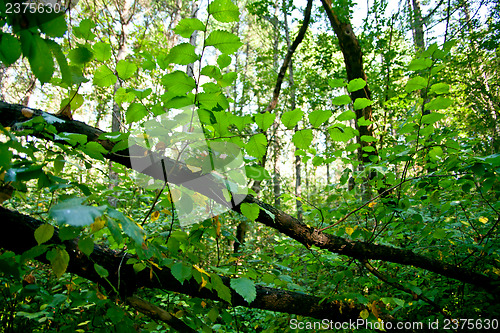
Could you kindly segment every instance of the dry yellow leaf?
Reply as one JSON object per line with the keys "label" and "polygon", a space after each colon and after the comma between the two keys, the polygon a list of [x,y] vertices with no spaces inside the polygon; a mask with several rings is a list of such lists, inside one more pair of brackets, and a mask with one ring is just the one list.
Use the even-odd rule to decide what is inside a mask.
{"label": "dry yellow leaf", "polygon": [[157,220],[158,220],[159,216],[160,216],[160,212],[158,211],[154,211],[151,215],[151,221],[153,221],[153,222]]}

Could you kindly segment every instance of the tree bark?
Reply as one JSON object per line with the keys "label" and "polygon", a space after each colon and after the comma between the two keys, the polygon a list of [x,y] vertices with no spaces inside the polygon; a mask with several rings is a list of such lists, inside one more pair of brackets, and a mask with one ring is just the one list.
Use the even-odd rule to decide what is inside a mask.
{"label": "tree bark", "polygon": [[[333,29],[338,39],[339,43],[344,59],[348,81],[355,79],[360,78],[367,82],[367,77],[364,70],[363,61],[363,54],[359,43],[350,23],[347,19],[343,20],[336,14],[333,8],[331,0],[321,0],[323,6]],[[364,164],[372,163],[372,159],[378,160],[378,154],[374,142],[368,142],[360,140],[361,147],[358,150],[358,160]],[[364,88],[350,93],[353,103],[359,98],[365,98],[371,100],[371,94],[368,83]],[[359,137],[368,136],[374,137],[374,131],[373,124],[360,126],[356,120],[356,128],[359,132]],[[372,107],[370,105],[362,109],[355,110],[357,120],[363,117],[367,120],[373,121]],[[362,149],[368,146],[372,146],[375,150],[371,152],[367,152]]]}

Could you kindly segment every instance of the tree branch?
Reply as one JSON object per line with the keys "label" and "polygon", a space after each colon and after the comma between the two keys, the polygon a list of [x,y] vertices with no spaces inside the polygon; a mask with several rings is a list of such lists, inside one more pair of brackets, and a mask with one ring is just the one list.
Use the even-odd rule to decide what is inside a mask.
{"label": "tree branch", "polygon": [[[285,234],[309,248],[313,246],[356,259],[368,259],[381,260],[420,268],[460,281],[471,284],[492,293],[494,295],[500,295],[500,282],[498,278],[484,275],[456,265],[449,264],[440,260],[434,259],[403,249],[360,241],[355,241],[322,232],[303,223],[292,216],[256,199],[252,195],[247,195],[242,202],[257,204],[262,208],[256,220]],[[80,122],[67,120],[62,122],[53,124],[58,131],[83,134],[87,135],[89,141],[99,142],[110,152],[115,143],[97,138],[104,132]],[[227,206],[240,214],[240,204],[234,206],[224,198],[224,187],[209,175],[204,175],[204,183],[191,189]],[[0,123],[4,126],[13,126],[15,123],[26,119],[21,110],[24,106],[0,102]],[[177,184],[181,184],[187,179],[196,179],[201,175],[196,172],[192,172],[187,166],[167,158],[163,157],[164,164],[175,169],[168,181]],[[130,155],[132,151],[134,156],[144,156],[150,161],[148,156],[150,152],[139,146],[135,146],[115,153],[107,153],[106,157],[131,169]],[[143,170],[142,173],[163,180],[162,160],[160,158],[157,163]],[[31,134],[47,139],[54,140],[54,136],[39,132]],[[50,115],[39,110],[30,109],[34,114],[46,116]],[[189,188],[189,183],[184,185]]]}
{"label": "tree branch", "polygon": [[[89,258],[78,249],[78,239],[61,241],[58,235],[59,228],[55,228],[54,236],[44,245],[64,245],[70,258],[67,271],[97,283],[112,293],[118,285],[120,294],[127,300],[138,288],[157,288],[176,292],[195,297],[223,301],[218,295],[217,291],[203,288],[193,278],[181,284],[172,274],[168,267],[161,267],[151,266],[152,274],[148,268],[136,274],[132,265],[122,264],[135,256],[122,253],[97,244],[94,245],[94,249]],[[340,301],[322,302],[322,298],[295,292],[256,285],[256,299],[250,304],[246,301],[230,287],[230,278],[221,276],[222,281],[231,291],[231,305],[275,311],[322,319],[326,318],[331,320],[340,321],[356,320],[365,306]],[[18,254],[22,254],[38,245],[34,237],[34,232],[43,222],[25,215],[12,211],[0,206],[0,228],[10,231],[0,233],[0,247]],[[101,278],[94,269],[95,262],[108,270],[109,274],[107,278]],[[49,263],[43,253],[34,258],[42,262]]]}

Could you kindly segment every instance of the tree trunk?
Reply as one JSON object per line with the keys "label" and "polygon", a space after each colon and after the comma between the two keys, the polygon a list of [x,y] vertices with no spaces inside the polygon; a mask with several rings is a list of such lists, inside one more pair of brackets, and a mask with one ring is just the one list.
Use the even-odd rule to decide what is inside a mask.
{"label": "tree trunk", "polygon": [[[367,81],[367,77],[364,70],[363,64],[362,51],[359,43],[354,33],[351,25],[348,19],[343,20],[334,12],[331,0],[322,0],[322,3],[332,27],[339,41],[339,43],[344,59],[348,81],[360,78]],[[374,142],[369,142],[360,140],[361,146],[358,150],[358,160],[364,164],[372,163],[372,160],[378,160],[378,154]],[[354,103],[358,98],[372,99],[368,84],[364,88],[350,93],[351,97]],[[360,126],[356,120],[356,128],[359,132],[359,137],[368,136],[374,137],[374,131],[373,124]],[[356,119],[363,118],[367,120],[373,121],[372,108],[370,105],[362,109],[355,110],[356,115]],[[369,146],[373,147],[376,150],[369,152],[362,149]]]}

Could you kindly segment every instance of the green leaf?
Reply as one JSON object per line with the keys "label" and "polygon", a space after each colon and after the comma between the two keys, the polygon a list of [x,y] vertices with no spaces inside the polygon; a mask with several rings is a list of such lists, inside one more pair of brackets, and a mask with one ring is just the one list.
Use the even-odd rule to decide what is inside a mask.
{"label": "green leaf", "polygon": [[169,53],[168,58],[169,62],[181,65],[186,65],[194,62],[199,60],[199,56],[195,52],[195,46],[189,43],[182,43],[172,48]]}
{"label": "green leaf", "polygon": [[90,19],[85,19],[81,21],[79,26],[73,28],[73,32],[77,38],[78,37],[83,38],[87,40],[93,40],[96,36],[91,30],[96,26],[94,22]]}
{"label": "green leaf", "polygon": [[282,114],[281,120],[283,124],[287,129],[291,129],[295,126],[296,126],[298,122],[302,119],[303,115],[304,114],[302,110],[298,108],[295,109],[284,113]]}
{"label": "green leaf", "polygon": [[262,133],[259,133],[259,134],[252,136],[246,146],[246,150],[248,154],[255,157],[259,159],[264,155],[267,149],[267,140],[266,136]]}
{"label": "green leaf", "polygon": [[258,217],[260,209],[258,205],[254,203],[242,203],[240,206],[241,213],[251,221],[255,221]]}
{"label": "green leaf", "polygon": [[54,228],[52,225],[48,224],[43,224],[36,229],[34,233],[35,240],[37,241],[38,245],[39,245],[46,242],[51,239],[54,233]]}
{"label": "green leaf", "polygon": [[211,33],[206,40],[205,43],[206,46],[213,46],[222,52],[222,53],[231,54],[237,51],[243,44],[240,40],[240,38],[234,34],[229,32],[220,30],[216,30]]}
{"label": "green leaf", "polygon": [[364,135],[360,137],[360,140],[366,142],[375,142],[378,140],[372,136]]}
{"label": "green leaf", "polygon": [[275,114],[271,114],[268,112],[264,112],[266,113],[259,113],[254,116],[255,122],[258,126],[260,128],[264,131],[266,131],[274,122],[276,116]]}
{"label": "green leaf", "polygon": [[102,62],[107,60],[110,59],[111,55],[112,55],[111,50],[111,46],[107,43],[101,42],[97,42],[93,47],[94,52],[94,56],[97,61],[101,61]]}
{"label": "green leaf", "polygon": [[357,91],[365,87],[366,85],[366,81],[360,78],[357,78],[352,80],[348,83],[347,88],[348,92],[352,92]]}
{"label": "green leaf", "polygon": [[65,164],[65,160],[63,155],[58,155],[54,161],[53,164],[54,168],[54,172],[55,174],[59,174],[63,169]]}
{"label": "green leaf", "polygon": [[224,284],[222,280],[219,276],[215,274],[211,274],[211,283],[213,287],[217,292],[218,296],[223,300],[224,300],[229,303],[231,303],[231,290]]}
{"label": "green leaf", "polygon": [[222,69],[230,65],[231,61],[232,61],[230,56],[226,54],[222,54],[218,57],[217,62],[218,66],[219,64],[220,69]]}
{"label": "green leaf", "polygon": [[0,31],[0,61],[8,67],[16,61],[21,55],[21,45],[18,39],[14,36],[10,34],[2,33]]}
{"label": "green leaf", "polygon": [[194,31],[197,30],[201,31],[205,31],[206,29],[205,25],[198,19],[196,18],[184,18],[179,22],[174,30],[175,33],[185,38],[190,38]]}
{"label": "green leaf", "polygon": [[211,65],[207,65],[203,67],[200,73],[203,75],[216,79],[216,80],[222,77],[222,75],[220,69],[216,66]]}
{"label": "green leaf", "polygon": [[49,212],[49,216],[53,218],[60,224],[68,224],[74,226],[83,226],[92,224],[96,218],[102,215],[105,208],[105,206],[96,207],[90,206],[83,206],[82,203],[86,198],[72,198],[61,202],[55,205],[51,208]]}
{"label": "green leaf", "polygon": [[179,262],[174,264],[171,268],[171,272],[174,277],[175,278],[182,284],[183,284],[185,280],[189,279],[192,275],[192,267],[188,266],[185,265]]}
{"label": "green leaf", "polygon": [[67,60],[61,49],[61,46],[52,40],[46,40],[46,42],[49,48],[56,59],[61,73],[62,79],[61,77],[62,81],[68,85],[71,85],[72,81],[73,80],[71,71],[68,65]]}
{"label": "green leaf", "polygon": [[[445,117],[445,115],[437,112],[434,112],[423,116],[422,119],[422,123],[425,124],[432,124],[440,120]],[[415,124],[410,124],[413,125]]]}
{"label": "green leaf", "polygon": [[106,269],[102,266],[96,263],[94,263],[94,268],[97,273],[100,277],[107,278],[109,275],[109,273],[107,269]]}
{"label": "green leaf", "polygon": [[427,85],[427,79],[425,79],[419,76],[416,76],[409,80],[405,87],[405,91],[409,93],[409,92],[413,92],[413,91],[425,88]]}
{"label": "green leaf", "polygon": [[69,260],[69,255],[65,249],[57,248],[56,248],[49,251],[46,256],[47,258],[50,262],[54,273],[58,278],[60,277],[65,273],[68,266]]}
{"label": "green leaf", "polygon": [[349,110],[340,114],[336,119],[338,121],[344,121],[351,120],[356,118],[356,116],[355,112]]}
{"label": "green leaf", "polygon": [[312,129],[306,129],[298,131],[292,136],[292,141],[298,149],[308,149],[311,144],[313,137],[313,133]]}
{"label": "green leaf", "polygon": [[61,241],[63,241],[76,238],[78,235],[80,231],[80,229],[72,226],[63,226],[59,228],[59,232],[58,235]]}
{"label": "green leaf", "polygon": [[360,118],[356,121],[358,121],[358,125],[361,126],[368,126],[374,123],[373,121],[367,120],[366,120],[363,115],[363,117]]}
{"label": "green leaf", "polygon": [[439,146],[434,146],[429,152],[429,156],[432,162],[436,162],[442,159],[443,157],[443,149]]}
{"label": "green leaf", "polygon": [[234,22],[239,20],[239,11],[238,7],[232,1],[228,0],[214,0],[209,4],[208,8],[208,12],[218,21],[224,23],[230,22]]}
{"label": "green leaf", "polygon": [[144,118],[148,113],[146,108],[143,104],[137,103],[131,103],[128,108],[126,112],[126,122],[130,124],[131,123],[136,122]]}
{"label": "green leaf", "polygon": [[318,127],[322,125],[324,123],[332,116],[332,112],[329,110],[315,110],[310,113],[308,117],[310,123],[312,127]]}
{"label": "green leaf", "polygon": [[120,60],[117,64],[116,68],[117,74],[118,72],[119,77],[125,80],[133,76],[137,70],[137,66],[135,64],[125,60]]}
{"label": "green leaf", "polygon": [[413,71],[417,71],[428,68],[432,66],[432,60],[428,58],[416,58],[418,59],[413,59],[409,66],[408,65],[408,70]]}
{"label": "green leaf", "polygon": [[253,281],[245,277],[235,279],[231,279],[230,283],[231,287],[232,288],[239,294],[249,303],[250,303],[255,300],[256,296],[256,289],[255,285]]}
{"label": "green leaf", "polygon": [[130,92],[128,92],[126,88],[121,87],[117,89],[114,96],[114,99],[116,103],[121,105],[123,103],[131,103],[135,98],[134,93]]}
{"label": "green leaf", "polygon": [[349,127],[341,126],[341,124],[336,124],[338,125],[331,126],[328,130],[331,140],[337,142],[346,142],[351,139],[355,137],[355,133],[353,129]]}
{"label": "green leaf", "polygon": [[93,81],[95,85],[102,87],[108,87],[115,84],[117,80],[117,78],[115,74],[105,65],[101,65],[96,71],[94,75]]}
{"label": "green leaf", "polygon": [[100,143],[96,142],[88,142],[83,148],[82,146],[82,151],[84,152],[91,157],[95,159],[104,160],[103,154],[107,153],[107,151]]}
{"label": "green leaf", "polygon": [[78,243],[78,247],[85,255],[90,256],[94,249],[94,241],[89,237],[83,237],[79,239]]}
{"label": "green leaf", "polygon": [[449,85],[445,83],[435,83],[437,84],[433,84],[430,88],[430,93],[442,94],[450,92],[449,91]]}
{"label": "green leaf", "polygon": [[271,177],[266,169],[258,165],[250,166],[246,165],[245,168],[245,173],[247,177],[252,179],[257,180],[271,179]]}
{"label": "green leaf", "polygon": [[237,77],[237,73],[233,72],[229,72],[227,73],[222,75],[222,78],[217,81],[220,86],[222,87],[226,87],[232,85],[234,81],[235,81]]}
{"label": "green leaf", "polygon": [[442,239],[446,237],[446,230],[441,228],[439,228],[435,230],[433,234],[433,237],[437,239]]}
{"label": "green leaf", "polygon": [[343,79],[328,79],[328,84],[333,88],[338,88],[345,87],[346,85]]}
{"label": "green leaf", "polygon": [[132,89],[129,91],[137,97],[137,98],[141,100],[144,99],[152,93],[152,89],[151,88],[148,88],[144,89]]}
{"label": "green leaf", "polygon": [[439,96],[425,104],[425,110],[436,110],[445,109],[452,105],[453,104],[453,100],[449,98]]}
{"label": "green leaf", "polygon": [[201,105],[202,105],[209,109],[215,108],[218,105],[224,109],[227,109],[229,106],[227,99],[223,93],[219,91],[214,93],[209,93],[205,92],[197,94],[197,98]]}
{"label": "green leaf", "polygon": [[354,101],[353,105],[353,109],[356,110],[363,109],[373,104],[373,101],[370,100],[365,98],[358,98]]}
{"label": "green leaf", "polygon": [[64,35],[67,30],[67,26],[66,21],[64,15],[59,15],[57,16],[52,18],[41,24],[39,24],[40,30],[48,36],[51,37],[64,37]]}
{"label": "green leaf", "polygon": [[53,136],[56,141],[61,140],[66,142],[70,145],[74,146],[78,144],[85,144],[87,141],[87,136],[84,134],[62,132],[61,132]]}
{"label": "green leaf", "polygon": [[33,35],[28,31],[21,31],[21,42],[23,53],[28,59],[33,73],[42,84],[50,81],[54,71],[54,64],[52,55],[46,42],[37,35]]}
{"label": "green leaf", "polygon": [[[107,214],[112,218],[120,222],[124,233],[128,236],[136,243],[139,245],[142,245],[144,238],[144,233],[142,228],[136,223],[126,216],[121,212],[115,209],[108,208]],[[108,220],[108,226],[110,221]]]}
{"label": "green leaf", "polygon": [[349,95],[340,95],[342,96],[338,96],[333,99],[332,102],[333,105],[346,105],[350,103],[351,103],[351,99]]}
{"label": "green leaf", "polygon": [[72,63],[78,64],[78,65],[86,63],[92,60],[93,56],[93,54],[87,47],[83,46],[80,46],[76,48],[69,51],[68,56]]}
{"label": "green leaf", "polygon": [[170,92],[177,95],[182,95],[193,90],[196,86],[195,80],[191,77],[187,76],[187,74],[181,71],[176,71],[169,74],[164,75],[162,78],[162,83],[168,90]]}

